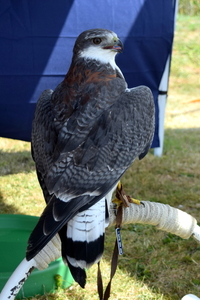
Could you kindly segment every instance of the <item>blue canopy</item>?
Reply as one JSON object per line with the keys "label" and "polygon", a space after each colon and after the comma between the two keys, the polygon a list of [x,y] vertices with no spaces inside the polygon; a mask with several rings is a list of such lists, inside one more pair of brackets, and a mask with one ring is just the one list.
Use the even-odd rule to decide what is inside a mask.
{"label": "blue canopy", "polygon": [[125,77],[129,87],[141,85],[147,85],[153,92],[156,108],[156,126],[153,147],[159,147],[158,128],[159,124],[158,115],[158,102],[159,86],[167,59],[171,53],[174,30],[174,19],[175,7],[174,0],[100,0],[67,0],[38,0],[30,1],[1,0],[0,5],[0,130],[0,136],[28,141],[31,137],[31,125],[37,100],[44,89],[53,89],[61,82],[69,67],[72,55],[72,50],[76,37],[84,30],[95,28],[104,28],[114,30],[123,42],[125,48],[123,54],[118,55],[116,60]]}

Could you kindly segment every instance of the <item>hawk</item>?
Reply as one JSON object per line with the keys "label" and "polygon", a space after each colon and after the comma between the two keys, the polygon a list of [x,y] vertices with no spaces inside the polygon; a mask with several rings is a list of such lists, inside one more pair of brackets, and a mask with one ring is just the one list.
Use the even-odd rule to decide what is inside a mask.
{"label": "hawk", "polygon": [[154,132],[154,103],[152,94],[149,88],[144,86],[129,89],[121,71],[115,62],[115,56],[123,50],[123,44],[114,32],[104,29],[93,29],[85,31],[79,35],[74,45],[72,61],[69,70],[64,79],[54,90],[45,90],[41,95],[37,103],[32,129],[32,155],[35,162],[38,179],[47,205],[29,239],[26,255],[27,260],[32,259],[47,243],[55,234],[59,233],[62,246],[62,257],[69,267],[74,280],[78,282],[81,287],[85,287],[86,279],[85,270],[101,259],[104,248],[104,232],[109,223],[109,207],[113,191],[121,177],[137,157],[142,158],[146,155],[151,145]]}

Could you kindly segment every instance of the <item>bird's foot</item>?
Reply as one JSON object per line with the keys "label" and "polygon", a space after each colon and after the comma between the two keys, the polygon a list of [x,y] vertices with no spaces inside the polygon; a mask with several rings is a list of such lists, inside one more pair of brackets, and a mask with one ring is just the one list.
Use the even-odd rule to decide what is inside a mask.
{"label": "bird's foot", "polygon": [[116,203],[117,208],[119,208],[122,204],[125,207],[129,207],[129,203],[134,203],[138,205],[142,204],[142,202],[136,199],[132,198],[128,195],[126,195],[124,191],[123,186],[119,180],[116,191],[116,198],[112,201],[115,205]]}

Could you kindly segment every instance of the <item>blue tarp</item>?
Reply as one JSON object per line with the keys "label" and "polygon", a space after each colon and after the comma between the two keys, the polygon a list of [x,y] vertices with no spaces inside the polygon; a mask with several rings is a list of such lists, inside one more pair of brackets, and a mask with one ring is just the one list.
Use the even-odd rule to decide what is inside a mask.
{"label": "blue tarp", "polygon": [[31,137],[31,125],[37,100],[43,90],[49,88],[54,89],[59,82],[61,82],[69,67],[72,55],[72,49],[76,38],[82,31],[93,28],[105,28],[115,31],[123,42],[125,47],[123,54],[118,55],[116,60],[126,79],[129,87],[141,85],[146,85],[150,87],[154,95],[156,107],[156,129],[153,143],[153,147],[159,147],[158,128],[158,89],[168,56],[171,52],[174,30],[174,0],[90,0],[19,0],[1,0],[0,5],[0,136],[29,141]]}

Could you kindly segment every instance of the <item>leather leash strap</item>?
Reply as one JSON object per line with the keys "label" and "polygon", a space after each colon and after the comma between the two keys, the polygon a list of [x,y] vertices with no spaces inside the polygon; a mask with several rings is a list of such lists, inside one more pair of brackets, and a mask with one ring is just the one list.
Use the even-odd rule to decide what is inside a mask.
{"label": "leather leash strap", "polygon": [[[112,257],[111,266],[110,280],[103,295],[103,284],[101,272],[100,267],[100,262],[98,263],[97,280],[97,285],[99,297],[100,300],[105,300],[109,299],[110,295],[111,287],[111,283],[116,271],[117,266],[118,262],[118,257],[119,255],[117,237],[116,239]],[[116,220],[116,228],[120,228],[122,223],[122,207],[123,205],[121,204],[118,209],[117,211]]]}

